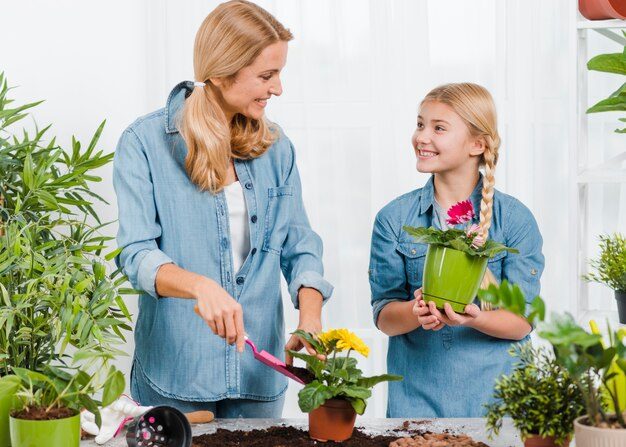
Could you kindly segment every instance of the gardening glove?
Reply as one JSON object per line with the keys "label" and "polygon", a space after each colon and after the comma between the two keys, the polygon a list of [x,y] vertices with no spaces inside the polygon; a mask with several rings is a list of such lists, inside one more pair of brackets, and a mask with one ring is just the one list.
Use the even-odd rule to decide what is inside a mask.
{"label": "gardening glove", "polygon": [[99,429],[96,423],[94,414],[86,410],[81,412],[81,427],[85,432],[96,436],[94,441],[98,444],[104,444],[115,436],[123,427],[127,422],[135,417],[139,416],[153,407],[140,406],[129,397],[125,395],[123,395],[108,406],[100,409],[101,419],[101,426]]}

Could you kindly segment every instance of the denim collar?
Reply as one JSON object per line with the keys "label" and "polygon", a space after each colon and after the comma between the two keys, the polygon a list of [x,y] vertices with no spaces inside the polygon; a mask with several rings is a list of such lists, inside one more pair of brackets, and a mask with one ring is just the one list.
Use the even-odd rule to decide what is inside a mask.
{"label": "denim collar", "polygon": [[193,82],[189,81],[182,81],[173,88],[168,97],[165,109],[166,117],[166,124],[165,129],[166,133],[170,134],[179,132],[177,125],[178,114],[183,106],[185,99],[191,92],[194,87]]}
{"label": "denim collar", "polygon": [[[433,174],[422,189],[421,194],[419,210],[420,215],[426,213],[430,208],[434,206],[435,199],[434,196],[434,176]],[[482,199],[482,192],[483,176],[481,172],[479,180],[470,197],[473,206],[475,211],[475,216],[474,220],[478,220],[480,212],[480,203]]]}

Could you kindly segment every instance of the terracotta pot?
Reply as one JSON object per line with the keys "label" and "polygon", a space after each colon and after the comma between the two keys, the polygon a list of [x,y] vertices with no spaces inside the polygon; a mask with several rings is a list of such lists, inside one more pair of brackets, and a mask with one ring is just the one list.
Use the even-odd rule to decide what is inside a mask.
{"label": "terracotta pot", "polygon": [[[550,436],[544,437],[537,435],[530,435],[524,442],[524,447],[554,447],[558,445],[555,442],[555,436]],[[568,447],[571,439],[566,439],[560,447]]]}
{"label": "terracotta pot", "polygon": [[579,11],[584,17],[590,20],[621,19],[626,19],[626,0],[579,0]]}
{"label": "terracotta pot", "polygon": [[348,440],[352,435],[356,418],[356,413],[351,404],[347,400],[339,399],[330,399],[321,406],[309,413],[309,434],[311,438],[320,441],[336,441],[338,442]]}
{"label": "terracotta pot", "polygon": [[576,447],[621,447],[626,446],[626,429],[612,429],[592,427],[581,422],[587,418],[587,416],[583,416],[575,420],[574,424]]}

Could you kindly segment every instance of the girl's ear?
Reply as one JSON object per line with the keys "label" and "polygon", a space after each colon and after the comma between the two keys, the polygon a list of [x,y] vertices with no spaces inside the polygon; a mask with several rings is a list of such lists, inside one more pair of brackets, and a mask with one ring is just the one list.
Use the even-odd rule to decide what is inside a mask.
{"label": "girl's ear", "polygon": [[475,137],[471,145],[470,155],[474,156],[478,156],[483,154],[487,148],[487,144],[483,136]]}

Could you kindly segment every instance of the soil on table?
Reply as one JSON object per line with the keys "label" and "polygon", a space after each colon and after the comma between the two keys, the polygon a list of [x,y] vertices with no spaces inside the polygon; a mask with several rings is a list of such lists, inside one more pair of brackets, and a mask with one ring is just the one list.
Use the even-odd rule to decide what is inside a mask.
{"label": "soil on table", "polygon": [[427,447],[489,447],[482,443],[475,442],[465,435],[454,435],[450,433],[436,434],[418,429],[411,429],[410,424],[419,425],[429,421],[407,421],[402,426],[390,432],[399,434],[385,435],[368,435],[358,428],[354,430],[353,436],[349,440],[342,442],[321,442],[311,439],[307,431],[287,426],[276,426],[261,430],[257,429],[246,431],[239,430],[233,431],[222,429],[218,429],[216,433],[203,435],[194,437],[192,447],[263,447],[267,446],[280,447],[307,447],[311,446],[324,447],[342,446],[347,447],[402,447],[406,446]]}
{"label": "soil on table", "polygon": [[10,413],[13,418],[29,420],[53,420],[62,419],[74,416],[76,412],[68,408],[62,407],[54,407],[47,411],[45,407],[36,407],[32,406],[21,410],[15,410]]}
{"label": "soil on table", "polygon": [[286,369],[297,377],[301,379],[306,385],[311,382],[315,379],[315,375],[312,372],[305,368],[292,366],[290,365],[286,365]]}

